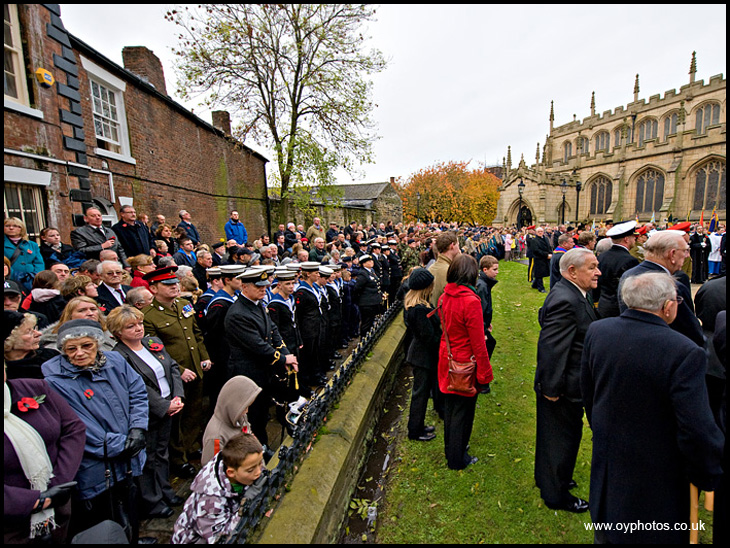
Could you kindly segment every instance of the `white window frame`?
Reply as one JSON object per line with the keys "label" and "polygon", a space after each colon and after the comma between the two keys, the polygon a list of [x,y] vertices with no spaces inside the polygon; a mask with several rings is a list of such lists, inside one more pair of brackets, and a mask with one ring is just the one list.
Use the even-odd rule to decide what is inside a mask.
{"label": "white window frame", "polygon": [[[80,56],[82,66],[90,79],[89,88],[90,94],[89,99],[92,103],[92,114],[93,112],[93,95],[91,81],[101,85],[109,91],[114,94],[117,112],[117,122],[119,126],[119,145],[121,149],[119,153],[96,147],[93,149],[96,155],[136,165],[136,161],[131,155],[128,126],[124,102],[124,93],[126,89],[126,82],[83,56]],[[95,125],[93,120],[94,128],[94,138],[97,138]]]}
{"label": "white window frame", "polygon": [[4,99],[13,102],[19,103],[25,106],[29,107],[29,97],[27,88],[24,58],[20,33],[20,27],[16,3],[6,5],[9,15],[10,31],[10,37],[12,41],[12,45],[4,44],[4,53],[10,53],[12,60],[16,90],[19,97],[4,94]]}
{"label": "white window frame", "polygon": [[[12,217],[20,218],[25,223],[26,227],[30,227],[27,214],[33,215],[37,232],[28,232],[28,238],[39,242],[40,232],[46,226],[44,196],[44,190],[46,186],[46,180],[50,183],[50,173],[44,172],[36,172],[28,178],[25,174],[18,176],[19,172],[8,173],[9,166],[5,166],[4,187],[4,212],[5,218]],[[9,192],[18,192],[18,198],[20,205],[20,211],[8,210],[8,202],[5,195]],[[20,191],[24,188],[30,191],[32,204],[26,204]],[[21,168],[15,168],[28,172],[36,170],[25,170]]]}

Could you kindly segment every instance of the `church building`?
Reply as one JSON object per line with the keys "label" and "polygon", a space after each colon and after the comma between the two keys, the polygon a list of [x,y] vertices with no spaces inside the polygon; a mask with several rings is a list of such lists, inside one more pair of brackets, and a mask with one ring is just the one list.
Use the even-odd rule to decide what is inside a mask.
{"label": "church building", "polygon": [[591,99],[590,116],[554,128],[554,110],[551,102],[548,134],[540,156],[539,142],[534,165],[527,167],[523,157],[517,167],[513,169],[510,148],[504,163],[504,177],[495,222],[496,226],[523,226],[535,224],[589,223],[610,220],[617,222],[636,219],[644,223],[654,218],[657,224],[689,220],[698,221],[703,213],[707,223],[714,209],[722,223],[726,222],[726,81],[722,75],[712,76],[708,83],[696,79],[696,58],[693,52],[689,74],[689,82],[678,90],[665,91],[664,96],[653,95],[647,100],[639,98],[639,75],[636,76],[633,102],[599,114],[595,106],[595,91]]}

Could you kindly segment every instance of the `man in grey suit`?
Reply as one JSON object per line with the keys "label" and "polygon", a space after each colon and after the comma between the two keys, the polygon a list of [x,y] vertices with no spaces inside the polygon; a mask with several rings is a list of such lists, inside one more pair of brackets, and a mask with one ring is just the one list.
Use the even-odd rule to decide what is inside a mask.
{"label": "man in grey suit", "polygon": [[580,368],[585,334],[589,326],[597,317],[588,293],[595,288],[601,274],[596,257],[589,249],[575,248],[565,253],[559,262],[562,278],[550,291],[539,313],[541,330],[538,342],[535,384],[537,412],[535,466],[535,481],[548,508],[573,512],[585,512],[588,508],[588,502],[570,494],[569,490],[575,486],[572,477],[582,436],[583,422],[583,407],[580,388]]}
{"label": "man in grey suit", "polygon": [[85,225],[76,229],[71,232],[71,242],[74,249],[82,252],[86,255],[87,259],[92,259],[99,260],[99,255],[102,250],[110,249],[116,252],[121,262],[126,266],[126,261],[127,257],[113,230],[102,225],[102,215],[99,209],[94,207],[90,207],[85,210],[84,217]]}

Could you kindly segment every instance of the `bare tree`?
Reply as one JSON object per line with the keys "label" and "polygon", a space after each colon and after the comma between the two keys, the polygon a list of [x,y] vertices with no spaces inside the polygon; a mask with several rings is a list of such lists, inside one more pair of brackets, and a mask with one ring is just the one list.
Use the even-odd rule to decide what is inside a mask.
{"label": "bare tree", "polygon": [[282,200],[281,217],[287,220],[290,189],[301,183],[325,187],[334,181],[334,172],[341,167],[353,173],[358,165],[372,161],[371,151],[375,136],[371,114],[374,108],[371,98],[372,83],[367,77],[384,69],[387,64],[378,49],[363,51],[366,39],[361,30],[364,23],[374,20],[375,10],[368,5],[288,4],[242,4],[238,5],[203,5],[195,9],[184,8],[169,11],[166,18],[183,28],[177,50],[180,94],[189,98],[193,93],[206,93],[209,106],[224,107],[239,121],[234,131],[236,137],[243,141],[248,138],[274,150],[278,172],[273,174],[280,184]]}

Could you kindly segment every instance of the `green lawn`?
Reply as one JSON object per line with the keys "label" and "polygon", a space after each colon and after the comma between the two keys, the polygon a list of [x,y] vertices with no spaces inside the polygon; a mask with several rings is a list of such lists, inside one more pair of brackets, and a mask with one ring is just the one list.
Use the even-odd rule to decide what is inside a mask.
{"label": "green lawn", "polygon": [[[401,419],[401,440],[386,492],[386,500],[378,520],[378,543],[592,543],[593,537],[583,525],[591,519],[588,513],[578,515],[565,512],[555,512],[545,507],[534,484],[535,395],[533,385],[539,329],[537,314],[545,296],[531,289],[526,280],[526,267],[522,264],[501,262],[497,285],[493,291],[494,308],[493,333],[498,342],[492,361],[495,379],[491,394],[479,396],[470,453],[479,458],[479,462],[463,471],[451,471],[446,467],[443,442],[443,424],[431,409],[427,421],[436,425],[438,438],[430,443],[411,442],[403,434],[408,417]],[[587,423],[574,477],[580,486],[572,493],[587,499],[590,471],[591,435]]]}

